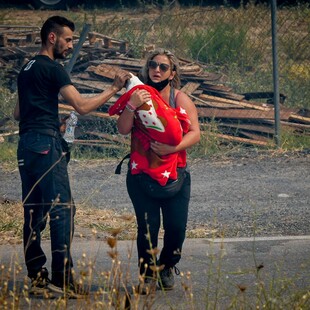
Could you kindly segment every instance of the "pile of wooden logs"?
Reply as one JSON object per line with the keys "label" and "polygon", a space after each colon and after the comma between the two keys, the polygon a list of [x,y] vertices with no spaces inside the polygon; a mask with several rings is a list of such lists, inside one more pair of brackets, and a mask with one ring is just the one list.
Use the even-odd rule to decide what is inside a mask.
{"label": "pile of wooden logs", "polygon": [[[209,131],[211,122],[216,126],[215,134],[220,140],[250,145],[267,146],[273,144],[275,117],[272,93],[262,93],[237,94],[233,92],[232,88],[225,86],[222,74],[206,72],[202,65],[180,58],[182,89],[193,101],[197,107],[202,131]],[[98,33],[90,32],[80,51],[71,73],[72,82],[84,96],[90,96],[100,92],[113,82],[116,70],[127,70],[137,75],[143,64],[143,60],[131,57],[129,43],[124,41],[114,39]],[[19,28],[0,26],[0,66],[6,73],[7,86],[16,92],[16,77],[22,65],[38,51],[40,42],[37,29]],[[122,147],[129,144],[128,139],[118,135],[115,129],[115,118],[111,118],[107,113],[108,107],[116,101],[123,91],[121,91],[99,110],[88,115],[79,117],[79,129],[76,143],[88,145],[99,145],[109,147]],[[287,108],[284,104],[285,96],[281,94],[280,118],[281,126],[289,129],[297,133],[309,135],[310,119],[309,114],[300,114],[298,109]],[[72,108],[60,99],[59,106],[61,115],[68,114]],[[10,134],[1,130],[1,119],[0,122],[0,137]],[[264,103],[259,98],[265,97]],[[12,132],[16,133],[16,127]]]}

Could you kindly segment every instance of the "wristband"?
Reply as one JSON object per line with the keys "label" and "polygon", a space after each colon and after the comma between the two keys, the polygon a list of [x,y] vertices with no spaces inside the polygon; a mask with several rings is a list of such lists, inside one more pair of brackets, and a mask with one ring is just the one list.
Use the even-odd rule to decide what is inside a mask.
{"label": "wristband", "polygon": [[131,100],[128,101],[126,106],[127,106],[132,110],[134,111],[138,108],[134,106],[130,101]]}
{"label": "wristband", "polygon": [[131,108],[132,107],[127,104],[125,108],[129,111],[131,112],[135,112],[135,109]]}

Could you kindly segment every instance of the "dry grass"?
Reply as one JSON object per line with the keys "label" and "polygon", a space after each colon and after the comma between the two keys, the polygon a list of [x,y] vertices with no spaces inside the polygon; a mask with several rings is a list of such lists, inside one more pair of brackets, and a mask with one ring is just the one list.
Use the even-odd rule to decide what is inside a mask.
{"label": "dry grass", "polygon": [[[115,210],[107,209],[99,209],[91,208],[78,204],[75,219],[75,238],[80,238],[90,240],[98,239],[99,240],[103,240],[112,235],[117,235],[118,240],[131,240],[136,238],[136,222],[134,214],[126,213],[118,214]],[[2,201],[0,204],[0,244],[17,244],[22,242],[22,236],[23,214],[22,204],[19,202]],[[213,230],[206,227],[194,227],[187,230],[187,238],[202,238],[209,237],[217,233]],[[49,239],[49,232],[48,228],[43,232],[42,239],[45,240]],[[160,239],[164,235],[162,230],[160,233]]]}
{"label": "dry grass", "polygon": [[[84,207],[86,206],[77,205],[77,210],[75,220],[75,237],[86,239],[93,238],[104,238],[109,235],[113,235],[117,232],[119,239],[131,239],[135,237],[136,226],[134,216],[129,214],[118,214],[112,210],[104,210],[89,208]],[[0,204],[0,244],[13,244],[22,242],[22,236],[23,214],[22,204],[20,203],[6,201]],[[43,235],[43,239],[49,239],[49,232],[47,228]]]}

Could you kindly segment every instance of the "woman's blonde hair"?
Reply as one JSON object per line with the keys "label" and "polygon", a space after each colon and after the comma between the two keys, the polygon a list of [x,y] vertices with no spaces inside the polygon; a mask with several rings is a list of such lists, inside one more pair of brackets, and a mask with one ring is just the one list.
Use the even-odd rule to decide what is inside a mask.
{"label": "woman's blonde hair", "polygon": [[158,55],[164,55],[169,59],[171,67],[171,70],[176,72],[175,73],[174,78],[171,80],[170,85],[175,88],[179,89],[181,85],[180,76],[180,71],[179,62],[174,54],[168,50],[162,49],[156,49],[158,50],[151,51],[146,60],[146,62],[139,73],[139,77],[146,85],[149,77],[149,73],[148,62]]}

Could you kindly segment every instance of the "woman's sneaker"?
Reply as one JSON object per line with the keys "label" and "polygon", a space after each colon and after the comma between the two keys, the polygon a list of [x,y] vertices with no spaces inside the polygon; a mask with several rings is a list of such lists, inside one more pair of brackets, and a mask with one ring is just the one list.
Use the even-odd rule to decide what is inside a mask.
{"label": "woman's sneaker", "polygon": [[59,286],[50,282],[47,287],[49,291],[50,296],[56,298],[63,297],[61,298],[75,299],[79,299],[84,298],[90,293],[84,289],[79,285],[72,282],[67,286]]}
{"label": "woman's sneaker", "polygon": [[39,273],[38,273],[36,278],[32,278],[31,281],[31,287],[29,291],[29,294],[34,295],[43,295],[47,293],[48,289],[47,287],[50,282],[49,278],[48,277],[48,271],[44,266]]}
{"label": "woman's sneaker", "polygon": [[180,272],[178,268],[174,266],[175,267],[168,267],[170,268],[165,267],[164,269],[160,271],[159,276],[159,287],[165,290],[172,290],[174,287],[175,282],[174,279],[173,268],[177,275],[181,273]]}

